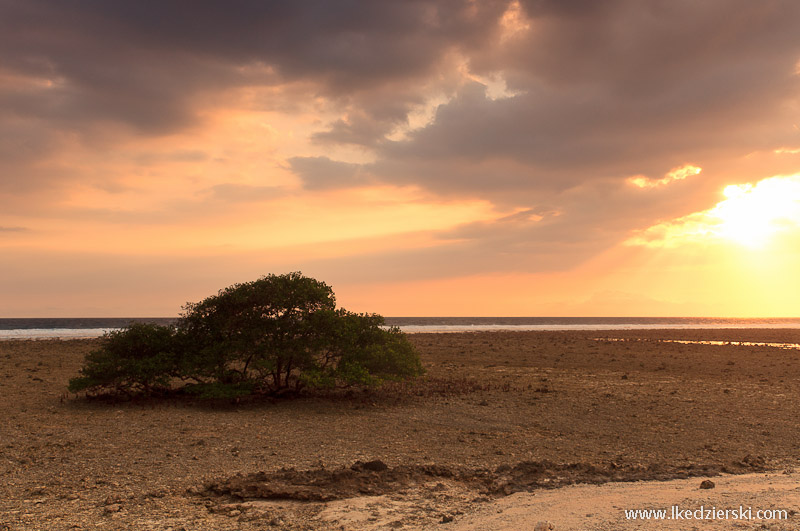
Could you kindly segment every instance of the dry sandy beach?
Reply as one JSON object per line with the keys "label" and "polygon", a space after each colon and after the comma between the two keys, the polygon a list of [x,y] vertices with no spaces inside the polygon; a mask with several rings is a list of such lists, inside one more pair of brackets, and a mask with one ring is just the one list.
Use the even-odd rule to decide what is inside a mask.
{"label": "dry sandy beach", "polygon": [[[663,339],[800,343],[800,330],[669,330],[596,332],[503,332],[412,335],[428,372],[422,382],[409,386],[391,386],[376,392],[214,404],[190,400],[109,402],[64,395],[66,384],[97,340],[0,341],[0,474],[0,530],[131,529],[141,530],[270,529],[530,529],[546,519],[558,529],[797,529],[800,525],[800,475],[794,472],[800,455],[800,350],[754,345],[713,345],[656,341]],[[706,507],[786,510],[786,520],[644,522],[625,520],[624,509],[666,509],[676,504],[685,510]],[[716,483],[714,490],[698,488],[705,476]]]}

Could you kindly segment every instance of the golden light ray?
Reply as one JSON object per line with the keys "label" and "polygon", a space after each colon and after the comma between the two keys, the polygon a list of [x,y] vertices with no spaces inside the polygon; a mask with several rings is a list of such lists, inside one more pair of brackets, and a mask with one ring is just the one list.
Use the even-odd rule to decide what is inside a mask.
{"label": "golden light ray", "polygon": [[633,176],[627,179],[628,183],[639,188],[653,188],[666,185],[678,180],[683,180],[690,176],[698,175],[703,169],[699,167],[691,164],[687,164],[673,169],[660,179],[652,179],[642,175]]}
{"label": "golden light ray", "polygon": [[728,241],[750,247],[758,247],[767,243],[776,233],[800,226],[800,174],[791,176],[779,176],[765,179],[755,184],[730,185],[724,189],[723,194],[726,198],[710,209],[655,225],[636,234],[625,243],[631,245],[642,245],[652,247],[673,247],[684,243],[697,242]]}

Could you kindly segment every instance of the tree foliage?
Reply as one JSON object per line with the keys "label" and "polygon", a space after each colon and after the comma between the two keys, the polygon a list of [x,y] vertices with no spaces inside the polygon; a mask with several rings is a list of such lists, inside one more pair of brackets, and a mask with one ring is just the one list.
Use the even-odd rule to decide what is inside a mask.
{"label": "tree foliage", "polygon": [[175,328],[151,324],[135,323],[124,329],[105,334],[101,348],[88,354],[79,376],[70,380],[69,389],[74,392],[86,389],[104,389],[119,393],[127,393],[142,391],[148,394],[167,389],[172,378],[178,375],[177,365],[178,353]]}
{"label": "tree foliage", "polygon": [[326,283],[296,273],[269,275],[255,281],[233,285],[199,302],[187,304],[176,326],[137,325],[106,335],[100,348],[88,356],[80,377],[70,380],[70,390],[151,392],[167,387],[176,379],[187,384],[186,389],[207,396],[235,396],[257,392],[280,393],[287,390],[354,385],[374,385],[384,380],[412,378],[422,373],[419,357],[403,333],[396,328],[386,328],[383,317],[376,314],[358,314],[336,308],[334,292]]}

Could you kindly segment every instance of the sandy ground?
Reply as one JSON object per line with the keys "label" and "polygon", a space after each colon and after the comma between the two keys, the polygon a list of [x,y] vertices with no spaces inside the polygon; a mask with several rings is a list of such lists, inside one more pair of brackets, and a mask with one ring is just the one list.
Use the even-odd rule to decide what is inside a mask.
{"label": "sandy ground", "polygon": [[[429,373],[422,382],[371,392],[237,403],[140,400],[110,403],[66,395],[64,388],[96,341],[0,341],[0,475],[0,529],[173,529],[533,529],[538,521],[550,520],[557,529],[799,529],[797,473],[783,474],[797,467],[800,447],[800,351],[761,346],[662,343],[656,339],[671,339],[799,343],[800,330],[667,331],[490,333],[413,335]],[[643,523],[624,519],[623,509],[668,508],[676,504],[688,510],[711,504],[719,508],[746,506],[791,510],[788,520]],[[716,481],[716,489],[698,489],[705,475]]]}
{"label": "sandy ground", "polygon": [[[574,485],[555,490],[515,494],[499,499],[474,513],[461,518],[450,529],[461,531],[506,531],[530,529],[538,522],[550,522],[558,531],[605,530],[624,530],[752,529],[797,530],[800,507],[800,473],[780,474],[751,474],[713,478],[714,490],[699,489],[700,479],[675,480],[663,482],[649,481],[633,483],[616,483],[599,486],[589,485]],[[626,517],[625,510],[663,509],[671,519],[655,520],[645,520]]]}
{"label": "sandy ground", "polygon": [[[800,510],[800,473],[760,473],[733,476],[729,475],[712,478],[716,486],[710,490],[700,488],[701,479],[612,483],[601,485],[572,485],[556,489],[517,493],[494,500],[467,514],[456,516],[448,526],[440,523],[438,529],[454,531],[514,531],[532,529],[539,523],[546,531],[548,522],[557,531],[601,530],[605,531],[646,529],[650,530],[725,529],[752,529],[797,530]],[[401,515],[416,509],[385,497],[373,498],[361,497],[331,503],[318,517],[324,521],[346,522],[351,527],[367,530],[387,529]],[[626,516],[625,511],[664,510],[667,518],[657,519],[652,512],[649,518]]]}

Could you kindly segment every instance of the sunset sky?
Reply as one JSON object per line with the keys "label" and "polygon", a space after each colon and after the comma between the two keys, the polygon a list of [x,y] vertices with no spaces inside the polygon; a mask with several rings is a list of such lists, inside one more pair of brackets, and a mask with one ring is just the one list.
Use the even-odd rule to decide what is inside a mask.
{"label": "sunset sky", "polygon": [[297,270],[331,284],[342,307],[392,316],[463,315],[553,316],[800,316],[800,3],[792,0],[464,1],[123,1],[0,0],[0,317],[105,316],[173,316],[186,301],[196,301],[232,283]]}

